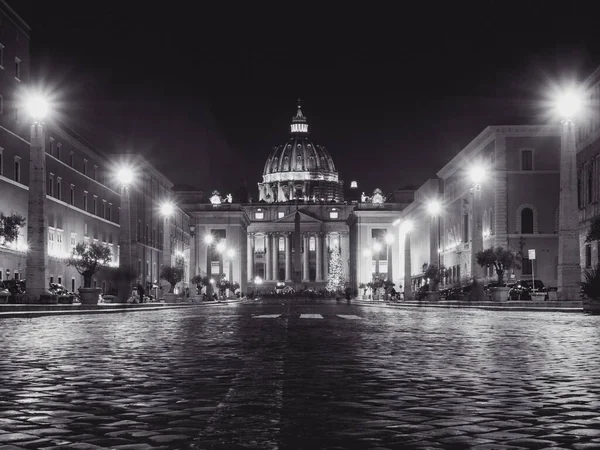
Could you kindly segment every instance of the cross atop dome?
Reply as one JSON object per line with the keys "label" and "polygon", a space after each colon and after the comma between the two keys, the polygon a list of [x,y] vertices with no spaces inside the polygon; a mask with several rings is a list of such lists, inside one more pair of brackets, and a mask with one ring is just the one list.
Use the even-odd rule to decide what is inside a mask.
{"label": "cross atop dome", "polygon": [[290,129],[292,134],[301,134],[308,133],[308,126],[306,118],[303,114],[301,108],[301,101],[299,98],[297,101],[298,107],[297,111],[296,116],[293,117],[292,122]]}

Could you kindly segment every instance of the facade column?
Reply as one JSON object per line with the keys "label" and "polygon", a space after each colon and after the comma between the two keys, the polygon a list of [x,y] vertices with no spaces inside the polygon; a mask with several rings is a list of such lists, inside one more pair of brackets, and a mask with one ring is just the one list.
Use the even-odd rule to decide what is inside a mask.
{"label": "facade column", "polygon": [[29,188],[28,197],[27,238],[29,248],[27,252],[26,266],[27,293],[33,302],[38,302],[42,294],[46,293],[49,287],[47,275],[48,243],[48,230],[46,186],[45,141],[45,125],[36,121],[31,125],[30,134]]}
{"label": "facade column", "polygon": [[323,243],[324,235],[321,233],[317,233],[316,236],[316,281],[323,281]]}
{"label": "facade column", "polygon": [[558,299],[563,300],[578,300],[580,296],[581,266],[580,268],[579,235],[578,226],[579,216],[577,196],[576,149],[576,130],[574,122],[570,120],[564,120],[562,124],[561,143],[559,214],[558,273]]}
{"label": "facade column", "polygon": [[404,238],[404,300],[412,299],[412,286],[411,271],[412,273],[411,264],[411,256],[410,233],[406,231]]}
{"label": "facade column", "polygon": [[310,280],[309,265],[309,236],[310,235],[306,234],[303,237],[304,244],[303,263],[303,277],[302,277],[304,282],[308,282]]}
{"label": "facade column", "polygon": [[271,236],[269,232],[264,235],[264,241],[265,251],[264,255],[265,261],[265,280],[270,280],[271,278]]}
{"label": "facade column", "polygon": [[349,270],[350,264],[350,249],[349,234],[345,232],[340,233],[340,253],[342,261],[342,266],[344,271],[344,275],[346,282],[350,282],[352,278]]}
{"label": "facade column", "polygon": [[471,241],[471,276],[475,279],[479,279],[483,277],[483,270],[477,263],[476,254],[483,250],[483,244],[482,227],[480,210],[481,198],[481,185],[473,186],[472,218],[471,223],[472,232]]}
{"label": "facade column", "polygon": [[291,259],[291,250],[292,244],[291,233],[286,233],[285,244],[285,281],[289,282],[292,280]]}
{"label": "facade column", "polygon": [[248,281],[252,283],[254,279],[254,233],[248,233],[247,236],[247,275]]}
{"label": "facade column", "polygon": [[279,235],[273,232],[272,239],[272,277],[273,281],[278,281],[279,275],[278,271],[279,267],[278,263],[279,249]]}

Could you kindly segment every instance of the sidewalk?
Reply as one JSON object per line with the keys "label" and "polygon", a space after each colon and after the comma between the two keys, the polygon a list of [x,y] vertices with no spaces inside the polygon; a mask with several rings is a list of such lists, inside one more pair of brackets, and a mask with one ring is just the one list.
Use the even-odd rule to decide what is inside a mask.
{"label": "sidewalk", "polygon": [[533,311],[556,312],[568,312],[583,313],[583,306],[582,301],[546,301],[542,302],[522,301],[490,302],[492,301],[478,302],[473,302],[454,300],[443,300],[433,303],[422,301],[421,302],[412,300],[395,302],[364,300],[357,300],[352,300],[352,304],[363,306],[373,306],[397,308],[410,307],[452,308],[478,309],[487,310]]}
{"label": "sidewalk", "polygon": [[122,303],[106,303],[95,305],[71,304],[73,305],[57,304],[0,304],[0,319],[4,318],[27,317],[37,317],[55,315],[86,314],[97,314],[116,313],[170,309],[198,307],[220,306],[241,303],[240,299],[217,302],[212,301],[208,302],[194,303],[190,302],[178,303],[144,303],[140,304]]}

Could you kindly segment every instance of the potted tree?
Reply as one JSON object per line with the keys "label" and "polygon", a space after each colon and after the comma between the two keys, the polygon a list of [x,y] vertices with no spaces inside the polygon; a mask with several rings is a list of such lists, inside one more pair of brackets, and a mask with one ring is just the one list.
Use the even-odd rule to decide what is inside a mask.
{"label": "potted tree", "polygon": [[175,303],[177,300],[177,296],[174,291],[176,285],[183,280],[184,272],[184,268],[183,263],[178,260],[174,266],[167,266],[163,267],[160,274],[160,278],[168,282],[170,286],[169,292],[165,295],[165,299],[167,303]]}
{"label": "potted tree", "polygon": [[363,300],[367,299],[367,291],[368,287],[367,284],[363,283],[360,283],[358,287],[363,290],[363,295],[362,293],[363,299]]}
{"label": "potted tree", "polygon": [[513,250],[499,246],[500,247],[492,247],[479,252],[476,255],[477,263],[482,267],[488,267],[493,266],[497,276],[497,286],[489,287],[491,295],[493,301],[507,301],[508,299],[510,288],[506,287],[504,279],[505,272],[513,268],[520,268],[519,257]]}
{"label": "potted tree", "polygon": [[95,243],[90,244],[78,243],[73,250],[72,254],[67,263],[68,266],[73,266],[79,274],[83,276],[84,282],[84,286],[79,288],[79,292],[82,304],[97,304],[98,302],[101,289],[92,287],[92,278],[101,268],[107,266],[111,259],[111,252],[108,246]]}
{"label": "potted tree", "polygon": [[428,301],[435,302],[439,301],[440,295],[438,288],[441,277],[442,272],[437,264],[429,264],[424,271],[424,277],[428,279],[428,284],[429,288],[426,294]]}
{"label": "potted tree", "polygon": [[584,311],[594,314],[600,314],[600,264],[593,268],[587,269],[584,272],[584,281],[581,282],[581,292],[584,298],[583,305]]}
{"label": "potted tree", "polygon": [[202,289],[208,286],[210,283],[209,277],[198,274],[193,277],[190,282],[195,285],[196,285],[197,293],[194,295],[199,298],[202,294]]}

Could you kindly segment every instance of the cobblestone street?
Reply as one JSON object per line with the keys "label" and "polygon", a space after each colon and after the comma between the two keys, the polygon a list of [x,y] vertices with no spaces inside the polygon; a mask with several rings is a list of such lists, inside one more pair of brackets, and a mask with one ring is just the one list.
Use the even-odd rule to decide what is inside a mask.
{"label": "cobblestone street", "polygon": [[2,319],[0,323],[0,449],[272,449],[359,449],[468,448],[485,449],[600,448],[600,357],[600,318],[578,314],[414,308],[396,309],[339,304],[271,301],[198,308],[100,315]]}

